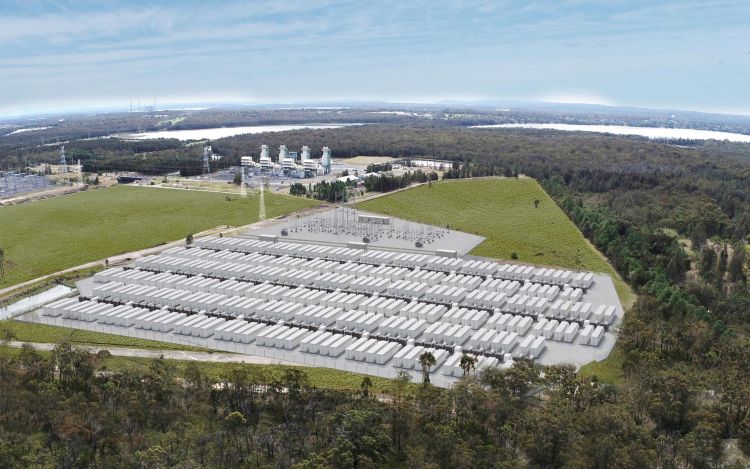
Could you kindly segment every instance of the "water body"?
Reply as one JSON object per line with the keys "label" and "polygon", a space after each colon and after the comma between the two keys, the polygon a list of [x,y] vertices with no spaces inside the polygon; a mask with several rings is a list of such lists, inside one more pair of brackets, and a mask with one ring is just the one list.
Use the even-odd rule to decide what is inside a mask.
{"label": "water body", "polygon": [[580,131],[604,133],[619,135],[635,135],[647,137],[653,139],[717,140],[736,142],[750,143],[750,135],[726,132],[676,128],[648,127],[639,127],[612,125],[585,125],[563,124],[533,124],[505,124],[472,126],[472,128],[515,128],[546,129],[568,131]]}
{"label": "water body", "polygon": [[8,136],[21,133],[35,131],[45,130],[51,128],[48,126],[44,126],[46,127],[40,127],[26,128],[18,129],[4,135],[4,136]]}
{"label": "water body", "polygon": [[247,134],[252,134],[268,132],[277,132],[301,129],[334,129],[341,128],[345,126],[362,125],[357,123],[349,124],[324,124],[276,125],[256,126],[226,127],[199,129],[180,130],[145,132],[134,134],[128,134],[120,135],[121,137],[135,139],[145,139],[172,138],[184,141],[191,140],[216,139],[238,135]]}

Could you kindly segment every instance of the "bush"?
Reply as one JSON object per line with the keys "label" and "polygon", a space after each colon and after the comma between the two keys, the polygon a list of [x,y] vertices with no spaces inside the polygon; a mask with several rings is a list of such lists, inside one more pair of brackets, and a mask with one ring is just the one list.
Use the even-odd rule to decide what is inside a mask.
{"label": "bush", "polygon": [[300,183],[295,183],[290,186],[290,195],[303,197],[307,195],[307,191],[304,185]]}

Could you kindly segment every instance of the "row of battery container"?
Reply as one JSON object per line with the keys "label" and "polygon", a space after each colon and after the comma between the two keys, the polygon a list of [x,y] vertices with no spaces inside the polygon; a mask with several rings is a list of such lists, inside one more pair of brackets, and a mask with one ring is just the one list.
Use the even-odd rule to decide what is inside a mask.
{"label": "row of battery container", "polygon": [[[98,321],[103,324],[137,328],[162,332],[171,332],[203,338],[214,336],[217,340],[225,340],[239,343],[249,343],[256,339],[258,345],[292,350],[301,342],[306,345],[310,330],[279,324],[271,326],[246,321],[241,318],[230,320],[198,314],[188,315],[163,309],[153,310],[125,305],[117,305],[72,299],[64,299],[47,306],[43,311],[44,315],[84,321]],[[497,353],[512,353],[516,356],[538,358],[545,347],[545,340],[572,342],[579,335],[579,344],[598,346],[604,337],[604,327],[587,324],[579,331],[579,323],[542,319],[532,325],[532,334],[525,335],[528,327],[517,323],[531,319],[527,317],[514,321],[513,317],[499,330],[485,329],[473,330],[467,326],[445,323],[435,323],[428,326],[423,320],[394,317],[389,319],[380,333],[397,337],[412,337],[420,334],[408,332],[424,330],[420,340],[439,344],[464,345],[470,350]],[[318,335],[329,334],[350,338],[331,341],[329,345],[341,346],[335,350],[328,347],[324,354],[337,357],[336,351],[346,350],[350,359],[382,364],[388,361],[399,348],[396,342],[373,339],[355,341],[358,345],[347,348],[354,341],[348,336],[317,330]],[[392,344],[381,348],[375,347],[376,342],[381,345]]]}
{"label": "row of battery container", "polygon": [[[441,373],[446,376],[459,377],[463,376],[465,372],[461,365],[461,361],[463,357],[464,353],[460,352],[455,352],[447,358],[440,370]],[[509,366],[512,364],[509,360],[502,364],[498,358],[491,356],[476,356],[476,363],[474,366],[475,371],[480,371],[489,368],[496,368],[504,366]]]}
{"label": "row of battery container", "polygon": [[561,269],[543,268],[513,264],[504,264],[483,260],[452,258],[426,254],[404,253],[376,250],[366,250],[318,245],[310,243],[275,242],[238,238],[203,237],[195,241],[195,246],[222,251],[233,251],[238,253],[325,259],[341,262],[355,262],[373,265],[390,265],[411,268],[419,267],[444,272],[456,272],[524,281],[528,280],[557,285],[569,285],[581,288],[590,288],[594,281],[593,274],[586,272],[575,272]]}
{"label": "row of battery container", "polygon": [[[256,297],[228,297],[218,293],[187,291],[172,289],[163,289],[139,284],[127,285],[114,282],[96,285],[94,295],[104,298],[114,298],[120,301],[143,301],[186,309],[217,311],[229,314],[249,316],[257,312],[257,307],[263,307],[265,301],[270,301],[274,298],[282,298],[265,310],[273,312],[282,309],[278,319],[289,319],[300,308],[283,302],[305,305],[319,305],[349,309],[356,308],[368,312],[377,312],[387,316],[399,314],[421,318],[431,322],[439,320],[471,325],[474,329],[481,326],[490,314],[485,311],[455,306],[449,310],[446,306],[429,304],[413,301],[409,303],[399,299],[375,296],[368,298],[341,292],[330,293],[323,291],[262,284],[256,285],[229,280],[222,282],[216,279],[202,279],[209,283],[202,288],[215,291],[226,291],[226,288],[216,288],[216,283],[234,283],[244,287],[242,293]],[[591,304],[558,300],[546,312],[546,316],[574,320],[588,320],[601,324],[610,324],[614,321],[616,312],[615,307],[601,305],[594,310]],[[513,298],[507,304],[513,312],[531,314],[545,312],[545,299]],[[127,269],[122,276],[102,275],[100,279],[115,278],[133,280],[134,274],[149,274],[152,278],[164,275]],[[238,293],[236,284],[228,292]],[[193,287],[200,287],[200,282],[193,282]]]}
{"label": "row of battery container", "polygon": [[[97,274],[94,280],[118,283],[122,281],[136,284],[123,287],[112,285],[97,286],[93,292],[98,296],[107,297],[116,292],[119,300],[132,301],[147,300],[160,303],[154,296],[163,298],[167,305],[190,309],[222,312],[232,314],[250,314],[259,303],[256,299],[268,300],[277,299],[293,303],[339,307],[347,310],[360,309],[369,312],[379,312],[387,316],[398,314],[407,307],[403,314],[409,315],[406,300],[347,292],[329,291],[264,283],[260,284],[232,279],[222,280],[213,278],[191,277],[166,272],[156,273],[134,269],[126,270],[114,268]],[[473,300],[469,305],[488,309],[509,311],[514,313],[535,315],[544,313],[548,317],[575,320],[586,320],[607,325],[612,324],[617,316],[615,306],[593,308],[591,304],[575,301],[558,300],[550,305],[546,298],[534,297],[518,294],[506,299],[506,295],[475,290],[469,295]],[[156,288],[159,285],[173,285],[175,290],[186,289],[194,295]],[[486,313],[476,312],[472,321],[473,327],[478,327]],[[289,311],[280,319],[288,319],[294,311]],[[459,310],[464,311],[467,307],[463,306]],[[439,319],[435,316],[425,319]],[[454,302],[454,310],[458,307]]]}
{"label": "row of battery container", "polygon": [[[200,270],[196,266],[186,267],[191,261],[166,256],[152,256],[137,262],[143,268],[161,271],[160,278],[162,284],[169,284],[174,281],[163,274],[174,270],[196,276],[207,275],[223,277],[232,280],[227,271],[239,275],[244,275],[245,281],[284,283],[292,285],[307,285],[323,289],[343,289],[364,294],[376,294],[385,291],[389,295],[410,299],[421,298],[427,301],[450,303],[462,303],[472,306],[490,308],[503,308],[506,302],[510,311],[538,314],[546,308],[547,302],[559,296],[561,300],[577,302],[583,295],[582,289],[565,287],[561,292],[558,287],[532,283],[526,283],[521,286],[518,282],[495,279],[489,279],[480,284],[478,288],[470,291],[463,287],[443,284],[431,286],[427,284],[402,280],[390,282],[386,279],[371,277],[353,277],[349,275],[329,273],[319,274],[310,271],[286,270],[280,267],[248,266],[240,266],[246,270],[241,272],[224,264],[217,266],[200,264]],[[130,271],[119,271],[110,269],[94,277],[99,281],[113,280],[143,283],[148,280],[140,274],[135,274]],[[194,277],[186,278],[179,276],[174,279],[176,286],[205,291],[220,283],[219,279],[194,280]],[[248,294],[238,287],[236,294]],[[512,296],[507,296],[512,292],[518,292]],[[520,300],[524,305],[516,305]]]}
{"label": "row of battery container", "polygon": [[[538,283],[528,280],[523,283],[516,280],[507,280],[492,278],[484,279],[478,276],[453,273],[447,274],[427,270],[396,268],[405,271],[404,275],[381,277],[392,273],[393,267],[383,266],[376,267],[349,262],[345,264],[317,259],[306,261],[300,259],[263,256],[268,264],[258,263],[261,255],[255,254],[252,262],[241,263],[236,259],[209,260],[220,255],[209,250],[174,248],[160,255],[151,256],[136,262],[142,267],[164,270],[169,269],[196,275],[229,275],[256,281],[271,281],[301,285],[314,285],[324,289],[346,288],[356,291],[380,293],[386,291],[392,295],[410,297],[428,296],[437,301],[458,301],[468,293],[477,289],[504,293],[508,295],[518,292],[523,295],[540,297],[552,300],[561,292],[560,287]],[[565,299],[577,299],[582,293],[581,288],[565,287],[560,294]],[[216,255],[191,257],[189,253],[207,253]],[[282,259],[285,262],[270,262],[269,259],[277,260]],[[385,280],[395,281],[390,283]]]}

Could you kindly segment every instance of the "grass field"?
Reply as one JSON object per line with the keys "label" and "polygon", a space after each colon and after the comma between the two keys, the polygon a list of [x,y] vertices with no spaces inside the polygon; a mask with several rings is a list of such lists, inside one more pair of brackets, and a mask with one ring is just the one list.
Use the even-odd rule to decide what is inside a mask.
{"label": "grass field", "polygon": [[[515,252],[517,261],[609,273],[613,278],[622,302],[626,308],[632,301],[632,291],[619,277],[605,259],[585,238],[559,207],[532,178],[484,178],[479,179],[443,181],[429,186],[425,185],[377,198],[358,204],[361,209],[440,226],[448,224],[451,228],[483,236],[487,239],[474,249],[470,254],[502,259],[511,259]],[[539,208],[535,208],[534,200],[540,200]]]}
{"label": "grass field", "polygon": [[[269,384],[282,376],[285,371],[294,367],[282,365],[269,365],[226,363],[212,363],[178,360],[169,360],[170,365],[174,365],[176,373],[181,374],[188,364],[196,365],[210,379],[214,382],[219,382],[231,376],[234,370],[240,369],[246,372],[249,380],[259,384]],[[326,368],[304,367],[297,367],[308,375],[311,385],[320,388],[324,388],[359,391],[364,375]],[[127,371],[145,371],[153,359],[111,356],[102,360],[98,365],[100,369],[116,372]],[[371,391],[378,393],[386,392],[394,388],[395,381],[383,377],[369,376],[372,383]],[[11,358],[18,357],[20,349],[0,345],[0,356]],[[418,385],[409,383],[406,390],[413,391]],[[47,355],[51,352],[39,351],[43,355]]]}
{"label": "grass field", "polygon": [[601,361],[595,361],[582,366],[580,370],[580,375],[586,377],[596,376],[600,383],[609,384],[619,384],[623,382],[625,378],[624,374],[622,370],[622,366],[625,357],[623,351],[616,345],[608,357]]}
{"label": "grass field", "polygon": [[[240,198],[232,195],[229,202],[226,195],[195,191],[115,186],[7,207],[0,207],[0,244],[5,250],[5,278],[0,281],[0,288],[67,268],[121,253],[143,249],[174,240],[220,225],[238,226],[258,221],[258,197]],[[314,205],[314,200],[268,193],[266,197],[266,211],[269,218]]]}
{"label": "grass field", "polygon": [[15,340],[24,342],[47,343],[57,344],[55,343],[67,342],[77,345],[104,346],[129,347],[144,349],[173,350],[204,351],[208,349],[177,344],[162,342],[92,331],[88,331],[57,326],[12,320],[0,321],[0,340],[5,337],[6,331],[11,332]]}

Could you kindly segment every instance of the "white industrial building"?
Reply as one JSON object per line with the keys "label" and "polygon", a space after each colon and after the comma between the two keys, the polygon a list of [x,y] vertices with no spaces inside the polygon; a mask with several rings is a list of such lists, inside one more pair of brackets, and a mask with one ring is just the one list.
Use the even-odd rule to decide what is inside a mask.
{"label": "white industrial building", "polygon": [[86,297],[62,299],[45,307],[39,319],[44,322],[269,357],[289,362],[330,367],[394,378],[400,370],[414,370],[414,380],[420,375],[419,355],[429,349],[438,362],[431,371],[434,384],[448,386],[463,374],[459,365],[462,354],[476,355],[479,369],[486,367],[506,367],[521,358],[551,363],[569,361],[570,357],[581,356],[580,363],[606,354],[614,341],[610,329],[621,319],[622,309],[615,296],[608,304],[600,301],[601,295],[588,296],[597,283],[593,274],[496,262],[491,260],[372,248],[365,249],[307,242],[278,242],[275,237],[206,237],[196,240],[193,246],[172,248],[138,260],[129,267],[110,268],[95,275],[92,292]]}

